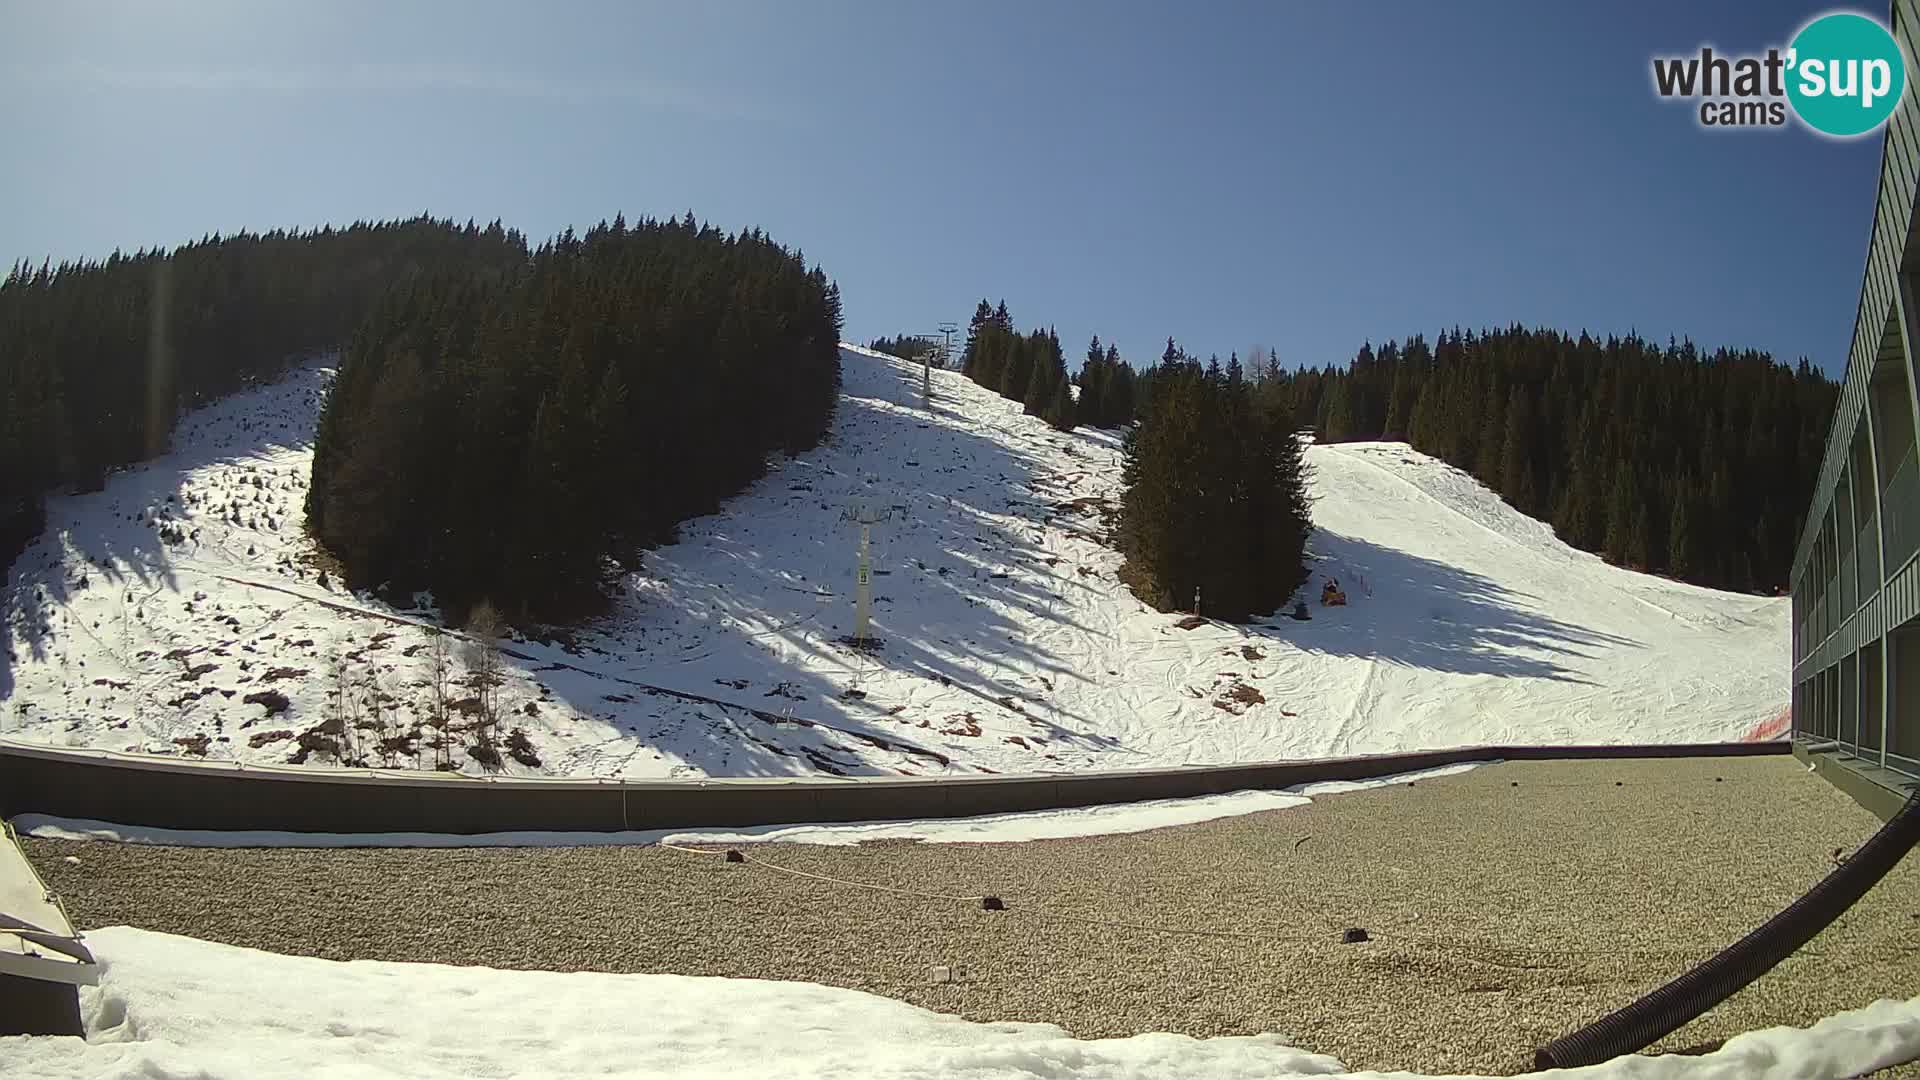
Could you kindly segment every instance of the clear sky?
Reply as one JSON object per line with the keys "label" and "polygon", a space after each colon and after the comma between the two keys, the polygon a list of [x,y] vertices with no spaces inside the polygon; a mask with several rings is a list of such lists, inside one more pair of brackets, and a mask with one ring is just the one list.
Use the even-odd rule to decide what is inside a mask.
{"label": "clear sky", "polygon": [[1271,345],[1288,364],[1342,361],[1364,340],[1513,321],[1757,347],[1843,369],[1871,218],[1881,140],[1826,141],[1801,129],[1712,134],[1651,92],[1650,55],[1779,46],[1824,5],[1780,3],[1223,2],[694,0],[682,3],[101,3],[0,0],[0,258],[72,257],[181,242],[206,232],[432,214],[515,224],[535,239],[609,216],[693,212],[728,228],[758,223],[840,281],[853,338],[966,321],[978,297],[1005,298],[1018,323],[1053,323],[1072,356],[1096,330],[1140,364],[1154,360],[1169,333],[1200,354]]}

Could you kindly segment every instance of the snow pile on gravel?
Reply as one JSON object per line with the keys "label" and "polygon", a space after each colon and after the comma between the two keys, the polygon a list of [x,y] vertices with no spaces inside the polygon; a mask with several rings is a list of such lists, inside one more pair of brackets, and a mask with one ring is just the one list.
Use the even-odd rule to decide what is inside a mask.
{"label": "snow pile on gravel", "polygon": [[[117,926],[89,935],[106,968],[100,986],[81,991],[90,1038],[0,1037],[0,1073],[43,1080],[125,1078],[465,1077],[483,1075],[632,1077],[758,1075],[899,1078],[1067,1078],[1383,1076],[1347,1072],[1337,1059],[1288,1046],[1284,1035],[1198,1038],[1169,1034],[1078,1041],[1050,1024],[968,1022],[865,993],[803,983],[661,975],[538,972],[369,961],[342,962],[285,956]],[[1780,1028],[1739,1036],[1707,1056],[1628,1059],[1555,1076],[1661,1080],[1859,1075],[1920,1052],[1920,1001],[1882,1001],[1802,1030]]]}
{"label": "snow pile on gravel", "polygon": [[[920,405],[917,366],[844,347],[843,390],[829,441],[810,453],[775,461],[764,479],[627,574],[605,618],[577,631],[510,643],[502,731],[524,730],[507,773],[608,777],[1032,773],[1293,759],[1479,744],[1699,741],[1763,732],[1787,702],[1788,600],[1708,591],[1618,569],[1567,547],[1461,472],[1396,443],[1313,447],[1316,577],[1338,577],[1352,604],[1255,627],[1195,626],[1145,608],[1119,583],[1111,533],[1120,491],[1121,437],[1110,431],[1057,432],[953,372],[935,372],[935,409]],[[311,432],[331,371],[314,364],[199,411],[180,427],[172,454],[113,476],[102,491],[51,500],[48,531],[16,560],[3,606],[8,649],[0,653],[0,734],[51,744],[246,762],[338,766],[324,727],[342,666],[356,695],[370,690],[387,704],[354,733],[363,746],[398,737],[392,766],[415,769],[425,708],[432,598],[355,595],[324,574],[302,529]],[[854,503],[892,515],[873,529],[875,653],[851,649],[855,530],[841,516]],[[461,747],[455,762],[470,774],[484,771]]]}

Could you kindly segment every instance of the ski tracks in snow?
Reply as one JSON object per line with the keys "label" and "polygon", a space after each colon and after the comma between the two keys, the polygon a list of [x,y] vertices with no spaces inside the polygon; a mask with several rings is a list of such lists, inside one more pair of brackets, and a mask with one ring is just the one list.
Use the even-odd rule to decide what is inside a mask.
{"label": "ski tracks in snow", "polygon": [[[1786,602],[1719,593],[1626,574],[1565,546],[1456,470],[1395,444],[1309,448],[1319,520],[1351,605],[1254,631],[1208,623],[1189,631],[1138,603],[1115,577],[1121,558],[1104,535],[1120,494],[1120,438],[1109,431],[1056,432],[955,372],[935,372],[933,410],[920,406],[917,366],[845,347],[842,395],[828,440],[798,457],[773,461],[763,480],[646,557],[599,622],[552,643],[512,644],[503,701],[539,746],[545,774],[631,776],[928,772],[1020,772],[1214,763],[1505,741],[1610,741],[1738,737],[1785,701]],[[51,501],[48,533],[15,563],[15,609],[42,583],[67,627],[15,659],[7,734],[61,743],[174,752],[174,739],[256,725],[261,710],[240,703],[273,669],[291,710],[267,726],[310,727],[326,709],[331,658],[355,655],[399,696],[420,685],[434,615],[317,585],[299,510],[323,371],[305,370],[206,409],[182,424],[174,455],[109,477],[107,491]],[[840,513],[859,499],[895,514],[874,530],[873,625],[883,645],[869,658],[835,640],[850,631],[855,538]],[[283,761],[288,744],[242,738],[211,743],[209,757]],[[112,566],[108,587],[67,592],[86,562]],[[131,700],[142,701],[142,731],[114,727]],[[198,683],[173,652],[218,665]],[[1241,678],[1264,702],[1222,701]],[[183,542],[163,543],[156,531],[179,526]]]}

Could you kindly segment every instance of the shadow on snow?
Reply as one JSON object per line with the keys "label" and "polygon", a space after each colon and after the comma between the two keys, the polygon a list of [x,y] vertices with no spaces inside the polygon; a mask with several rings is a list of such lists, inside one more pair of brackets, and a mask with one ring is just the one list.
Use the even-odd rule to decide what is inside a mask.
{"label": "shadow on snow", "polygon": [[[1312,576],[1303,591],[1315,618],[1299,623],[1281,615],[1255,630],[1260,636],[1283,640],[1307,652],[1364,658],[1444,672],[1537,678],[1591,684],[1561,661],[1569,657],[1593,657],[1602,649],[1647,647],[1642,642],[1559,620],[1536,610],[1537,598],[1509,590],[1489,578],[1462,568],[1344,534],[1316,529],[1310,542]],[[1351,601],[1346,608],[1326,608],[1316,604],[1318,584],[1328,575],[1339,578]],[[1372,595],[1360,593],[1362,580]]]}
{"label": "shadow on snow", "polygon": [[[867,739],[965,755],[968,738],[991,739],[1007,732],[1083,748],[1112,748],[1115,740],[1089,731],[1092,721],[1052,704],[1043,682],[1087,677],[1032,638],[1062,628],[1103,636],[1071,618],[1064,590],[1086,588],[1068,559],[1049,555],[1041,546],[1053,500],[1041,485],[1055,455],[1075,456],[1114,444],[1112,434],[1040,432],[1006,403],[1007,424],[919,403],[917,371],[855,355],[844,360],[845,384],[830,437],[818,448],[781,463],[718,514],[686,522],[676,544],[648,555],[643,571],[628,577],[620,611],[583,640],[582,667],[832,724]],[[662,701],[662,709],[610,709],[584,684],[573,689],[567,703],[714,775],[784,774],[821,760],[794,761],[796,732],[848,775],[893,772],[849,752],[846,736],[803,727],[783,730],[774,746],[766,722],[719,707]],[[891,516],[873,528],[873,630],[880,647],[857,651],[840,640],[851,633],[857,529],[842,513],[858,503]],[[981,703],[973,710],[922,708],[917,680],[927,695],[963,692]],[[979,737],[942,733],[970,710],[984,729]],[[906,771],[940,771],[930,760],[909,753],[900,760]],[[865,697],[863,688],[887,679],[885,700]]]}
{"label": "shadow on snow", "polygon": [[[49,663],[68,635],[90,638],[95,646],[134,669],[139,667],[103,641],[115,628],[91,626],[71,615],[70,605],[81,590],[107,588],[123,590],[123,618],[131,618],[147,604],[165,602],[161,594],[183,592],[178,574],[200,549],[199,528],[187,512],[194,474],[212,465],[271,462],[271,452],[309,447],[319,403],[331,376],[324,360],[291,362],[285,376],[259,390],[238,392],[187,415],[172,436],[173,445],[186,448],[110,473],[101,491],[50,497],[47,531],[25,548],[10,567],[4,592],[0,592],[0,621],[7,639],[0,653],[0,700],[9,700],[15,692],[15,641],[23,643],[32,662]],[[187,540],[171,547],[159,536],[160,521],[144,512],[157,508],[186,529]],[[262,392],[282,398],[279,408],[263,409]],[[85,686],[90,677],[83,671],[74,676]]]}

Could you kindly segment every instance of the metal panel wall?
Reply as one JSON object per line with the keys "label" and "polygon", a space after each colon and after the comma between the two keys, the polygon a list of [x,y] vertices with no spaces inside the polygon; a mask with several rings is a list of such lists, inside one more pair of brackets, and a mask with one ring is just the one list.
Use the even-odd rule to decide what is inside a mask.
{"label": "metal panel wall", "polygon": [[[1791,574],[1795,592],[1793,639],[1794,729],[1796,738],[1839,738],[1844,753],[1872,764],[1906,769],[1879,735],[1912,730],[1916,719],[1906,712],[1920,686],[1920,657],[1886,646],[1887,638],[1920,615],[1920,557],[1908,550],[1909,532],[1920,511],[1910,476],[1895,484],[1894,462],[1875,460],[1877,428],[1904,434],[1909,424],[1920,430],[1920,399],[1915,396],[1916,352],[1920,352],[1920,306],[1909,261],[1920,267],[1920,249],[1911,244],[1920,174],[1920,97],[1911,86],[1882,135],[1882,156],[1874,219],[1847,367]],[[1858,576],[1857,605],[1845,603],[1847,590],[1833,575],[1846,570],[1868,541],[1898,545],[1887,552],[1878,576],[1867,566]],[[1895,0],[1890,9],[1891,26],[1911,58],[1920,57],[1920,0]],[[1837,517],[1839,529],[1856,528],[1835,546],[1826,524]],[[1894,377],[1874,392],[1876,370]]]}
{"label": "metal panel wall", "polygon": [[[1809,556],[1818,522],[1829,508],[1866,394],[1866,385],[1882,340],[1882,332],[1895,308],[1899,271],[1904,260],[1913,217],[1916,179],[1920,179],[1920,145],[1916,145],[1916,95],[1911,87],[1883,134],[1883,153],[1874,223],[1846,376],[1795,564],[1801,567]],[[1891,11],[1894,29],[1914,55],[1912,42],[1920,27],[1920,1],[1896,0]]]}

